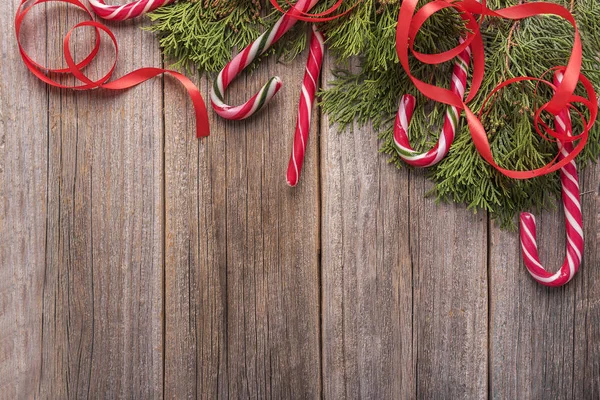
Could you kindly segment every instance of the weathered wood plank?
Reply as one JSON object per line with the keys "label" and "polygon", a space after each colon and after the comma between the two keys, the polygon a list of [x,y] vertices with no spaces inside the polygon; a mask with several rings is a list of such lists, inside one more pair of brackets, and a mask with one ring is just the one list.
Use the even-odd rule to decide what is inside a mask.
{"label": "weathered wood plank", "polygon": [[[42,315],[42,288],[44,280],[46,229],[46,207],[48,122],[47,118],[48,94],[46,87],[30,74],[22,64],[13,33],[13,21],[18,2],[8,2],[0,15],[0,68],[2,75],[0,82],[0,397],[10,399],[34,397],[40,378],[41,356],[39,351],[42,335],[41,325]],[[22,37],[38,36],[25,44],[29,53],[42,61],[46,53],[45,31],[29,24],[23,27]],[[40,10],[34,10],[32,17],[43,15],[43,5]]]}
{"label": "weathered wood plank", "polygon": [[[518,232],[502,231],[492,223],[490,249],[491,300],[490,319],[490,368],[491,398],[542,398],[565,399],[573,398],[574,334],[576,289],[581,284],[582,274],[577,275],[572,283],[562,288],[550,289],[536,283],[530,276],[522,262]],[[565,238],[564,215],[560,209],[553,212],[543,212],[538,218],[538,241],[542,263],[554,271],[561,267],[565,254]]]}
{"label": "weathered wood plank", "polygon": [[[48,231],[43,306],[43,330],[40,396],[44,398],[121,397],[157,398],[162,395],[163,367],[162,333],[163,297],[163,205],[162,82],[158,79],[121,94],[98,91],[78,93],[51,89],[49,103]],[[153,35],[140,31],[138,24],[116,24],[111,24],[119,39],[121,52],[115,78],[141,66],[160,66],[161,57]],[[49,65],[61,65],[63,34],[84,16],[81,12],[57,3],[48,15],[49,49]],[[85,71],[97,78],[111,66],[112,49],[107,44],[101,52],[99,61]],[[80,56],[93,43],[90,31],[79,31],[73,40]]]}
{"label": "weathered wood plank", "polygon": [[379,155],[376,135],[366,128],[338,136],[325,122],[322,143],[323,169],[323,339],[324,385],[326,398],[350,397],[387,398],[391,397],[456,398],[483,398],[487,392],[487,222],[484,214],[476,215],[454,205],[436,205],[432,199],[423,199],[432,186],[420,172],[398,171]]}
{"label": "weathered wood plank", "polygon": [[573,398],[580,399],[595,399],[600,398],[600,284],[600,270],[599,266],[600,262],[600,165],[591,165],[581,174],[583,179],[583,204],[585,247],[584,261],[575,288],[574,354],[573,377],[574,385]]}
{"label": "weathered wood plank", "polygon": [[414,351],[416,359],[417,398],[462,398],[467,399],[486,398],[488,389],[488,362],[487,355],[488,343],[487,218],[485,213],[474,214],[461,205],[451,204],[435,204],[434,198],[424,198],[434,185],[425,178],[423,171],[412,171],[411,175],[410,196],[410,226],[411,252],[414,269],[413,279],[414,295]]}
{"label": "weathered wood plank", "polygon": [[[319,231],[318,162],[315,129],[308,154],[301,186],[295,189],[286,187],[285,176],[293,132],[303,66],[299,63],[281,65],[269,60],[253,74],[234,83],[230,98],[233,103],[241,102],[254,92],[274,73],[282,76],[286,84],[269,108],[245,122],[232,122],[213,117],[211,137],[199,142],[194,138],[194,124],[188,102],[171,82],[167,81],[165,95],[166,117],[166,273],[166,370],[165,391],[168,398],[196,397],[267,398],[317,398],[320,392],[319,338],[319,272],[318,257]],[[206,98],[208,94],[206,81],[202,81]],[[181,122],[182,115],[188,115],[187,121]]]}
{"label": "weathered wood plank", "polygon": [[[413,308],[412,277],[413,273],[409,247],[409,219],[408,172],[387,164],[385,157],[378,154],[377,134],[367,128],[356,129],[352,132],[338,133],[325,116],[322,122],[321,155],[323,183],[322,268],[324,398],[330,399],[353,398],[410,398],[415,396],[415,385],[412,318]],[[333,61],[329,57],[323,71],[330,71]],[[331,75],[326,73],[325,80],[331,79]]]}
{"label": "weathered wood plank", "polygon": [[[204,397],[209,398],[227,398],[228,382],[226,329],[227,322],[226,227],[227,208],[226,204],[225,165],[225,135],[220,134],[224,129],[219,120],[211,120],[212,137],[198,141],[195,137],[195,124],[190,102],[181,93],[181,86],[168,78],[165,82],[165,205],[166,252],[165,317],[165,397],[175,399]],[[200,83],[207,100],[207,83],[204,78]]]}

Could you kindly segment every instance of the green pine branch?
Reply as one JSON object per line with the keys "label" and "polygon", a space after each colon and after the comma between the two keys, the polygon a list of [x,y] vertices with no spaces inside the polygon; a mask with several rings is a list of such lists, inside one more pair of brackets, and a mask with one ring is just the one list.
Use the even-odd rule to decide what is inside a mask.
{"label": "green pine branch", "polygon": [[[401,0],[347,0],[342,3],[341,12],[354,7],[345,17],[319,25],[326,35],[328,48],[336,57],[338,66],[328,87],[320,93],[322,110],[329,115],[330,120],[344,128],[372,123],[381,138],[381,149],[398,168],[403,166],[393,142],[392,127],[401,94],[409,93],[416,96],[418,103],[408,135],[414,148],[428,150],[438,139],[445,110],[443,106],[427,101],[414,87],[399,66],[395,50],[395,30]],[[165,54],[179,66],[194,66],[202,72],[219,71],[233,55],[248,44],[281,15],[265,0],[184,0],[156,11],[150,16],[154,23],[150,29],[158,34]],[[427,172],[436,185],[432,193],[438,200],[466,203],[470,209],[487,211],[504,227],[515,228],[515,215],[521,211],[553,207],[560,192],[560,182],[557,174],[523,181],[507,178],[494,169],[480,157],[463,122],[447,157]],[[572,45],[573,30],[567,22],[553,16],[541,16],[516,22],[487,18],[482,26],[486,55],[486,72],[480,93],[469,106],[478,113],[485,97],[501,81],[522,75],[538,77],[552,67],[566,64]],[[483,120],[495,158],[502,167],[519,170],[537,168],[551,161],[557,151],[554,143],[545,141],[532,131],[532,111],[549,99],[549,89],[522,82],[503,90],[485,112]],[[596,87],[600,86],[600,60],[596,50],[600,48],[600,4],[595,0],[578,0],[572,3],[584,45],[583,71]],[[416,50],[427,53],[437,53],[454,47],[466,27],[455,11],[447,9],[428,20],[416,39]],[[291,61],[306,47],[306,23],[298,23],[273,50],[281,60]],[[447,88],[452,70],[452,62],[436,66],[425,65],[411,59],[411,70],[416,77]],[[581,167],[600,156],[600,129],[594,128],[590,133],[588,145],[577,159]],[[493,9],[516,5],[519,0],[487,0],[488,6]],[[333,5],[337,0],[320,1],[314,12],[321,12]],[[554,0],[569,8],[572,0]],[[574,120],[575,132],[580,132],[581,123]],[[281,0],[280,5],[287,7],[287,1]],[[429,1],[420,0],[419,7]]]}
{"label": "green pine branch", "polygon": [[[378,13],[353,15],[367,20],[352,22],[369,29],[359,41],[351,37],[352,27],[348,26],[345,32],[332,36],[328,31],[329,41],[337,44],[334,48],[351,49],[359,56],[359,66],[336,72],[329,88],[323,91],[321,106],[333,122],[345,127],[356,124],[373,123],[382,140],[381,152],[390,155],[390,162],[403,166],[393,142],[392,127],[400,96],[405,93],[415,94],[413,86],[399,68],[396,55],[387,52],[395,43],[388,30],[388,22],[397,20],[398,6],[394,3]],[[428,172],[436,185],[433,193],[439,200],[465,203],[473,210],[485,209],[504,227],[515,228],[515,215],[521,211],[553,207],[560,190],[558,174],[522,181],[508,178],[496,171],[477,154],[468,130],[463,124],[447,157]],[[573,32],[568,23],[556,17],[542,16],[515,23],[492,19],[484,23],[482,33],[486,47],[486,73],[480,94],[469,106],[479,112],[485,97],[500,82],[515,76],[540,76],[551,67],[566,64],[571,51]],[[551,161],[557,151],[555,144],[544,141],[532,129],[532,111],[549,98],[548,90],[541,88],[536,93],[534,84],[524,83],[504,89],[495,100],[484,120],[493,152],[499,164],[506,168],[521,170],[538,168]],[[593,0],[577,1],[574,10],[584,44],[583,70],[596,86],[600,86],[597,49],[599,44],[600,6]],[[416,39],[417,51],[435,53],[454,47],[463,27],[455,14],[449,10],[431,18]],[[443,106],[433,104],[417,93],[417,107],[409,133],[412,145],[417,149],[425,151],[433,146],[438,139],[445,110]],[[414,62],[410,68],[417,77],[448,88],[453,63],[436,66],[427,66]],[[589,143],[578,159],[579,166],[598,159],[600,130],[595,127],[590,134]],[[517,1],[489,0],[491,9],[515,5]],[[581,124],[574,120],[575,132],[581,131]],[[568,7],[571,1],[555,1]],[[346,59],[347,53],[337,53],[338,57]],[[381,43],[389,44],[382,50]]]}

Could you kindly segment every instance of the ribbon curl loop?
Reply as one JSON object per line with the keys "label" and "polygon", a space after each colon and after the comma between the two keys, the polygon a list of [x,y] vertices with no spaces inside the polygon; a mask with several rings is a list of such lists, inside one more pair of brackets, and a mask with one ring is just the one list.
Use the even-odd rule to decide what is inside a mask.
{"label": "ribbon curl loop", "polygon": [[[169,74],[179,81],[186,89],[192,101],[195,111],[197,127],[197,137],[207,137],[210,132],[207,109],[200,92],[191,80],[178,72],[159,68],[141,68],[113,81],[109,82],[115,70],[118,56],[118,44],[114,33],[106,26],[93,20],[91,12],[78,0],[35,0],[31,5],[23,7],[28,0],[21,0],[15,19],[15,30],[19,51],[26,66],[35,76],[47,84],[61,89],[88,90],[98,88],[110,90],[127,90],[161,74]],[[50,2],[58,2],[70,4],[84,11],[89,18],[89,20],[77,24],[66,33],[63,42],[63,52],[68,68],[60,69],[51,69],[36,63],[27,53],[21,43],[21,28],[25,18],[32,8],[37,5]],[[101,43],[101,32],[107,33],[114,46],[115,52],[115,59],[107,74],[96,80],[92,80],[83,73],[83,69],[91,63],[98,54]],[[90,27],[94,29],[96,35],[94,47],[88,55],[79,63],[75,62],[70,50],[70,39],[75,30],[84,27]],[[71,75],[81,82],[81,85],[65,85],[49,77],[48,73]]]}

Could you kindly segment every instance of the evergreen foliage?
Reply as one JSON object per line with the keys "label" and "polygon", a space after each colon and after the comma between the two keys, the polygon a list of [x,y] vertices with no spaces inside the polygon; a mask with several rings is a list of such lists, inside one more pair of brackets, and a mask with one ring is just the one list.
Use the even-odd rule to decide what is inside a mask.
{"label": "evergreen foliage", "polygon": [[[344,128],[370,123],[379,131],[382,142],[381,151],[389,155],[391,162],[403,167],[394,146],[392,135],[393,123],[401,94],[410,93],[417,97],[417,105],[409,134],[413,147],[425,151],[436,143],[445,111],[442,105],[433,104],[417,92],[399,65],[395,51],[395,30],[401,0],[364,0],[355,5],[356,0],[346,0],[340,10],[356,6],[348,15],[320,26],[327,36],[327,45],[338,61],[339,68],[333,71],[334,78],[321,93],[321,107],[331,120]],[[202,72],[219,71],[233,54],[256,38],[261,30],[280,16],[267,2],[256,0],[186,0],[156,11],[150,16],[155,23],[151,29],[159,34],[165,54],[180,66],[194,65]],[[427,172],[436,185],[432,194],[439,199],[466,203],[472,210],[485,209],[505,227],[515,227],[514,215],[521,211],[551,207],[560,191],[560,182],[557,174],[521,181],[507,178],[488,165],[477,153],[464,120],[447,157]],[[551,67],[565,65],[571,52],[573,31],[567,22],[553,16],[541,16],[516,22],[494,19],[483,21],[482,30],[486,51],[486,73],[480,94],[469,106],[478,113],[485,97],[499,82],[520,75],[539,77]],[[549,98],[548,88],[537,88],[531,83],[521,83],[509,87],[498,94],[483,119],[496,160],[505,168],[521,170],[537,168],[551,161],[557,151],[556,145],[539,137],[532,128],[532,111]],[[584,46],[583,71],[596,86],[600,85],[599,51],[600,47],[600,4],[595,0],[553,0],[572,10],[578,23]],[[435,53],[455,47],[464,27],[454,10],[443,10],[427,22],[416,39],[417,51]],[[416,77],[447,88],[452,70],[452,61],[435,67],[412,60],[412,72]],[[286,35],[275,51],[285,60],[291,60],[305,48],[305,27],[298,23],[297,28]],[[577,160],[580,167],[591,161],[596,161],[600,153],[600,129],[594,128],[590,133],[588,145]],[[520,0],[487,0],[488,7],[495,9],[518,4]],[[336,0],[320,1],[317,12],[331,6]],[[578,115],[574,113],[575,134],[579,132]]]}

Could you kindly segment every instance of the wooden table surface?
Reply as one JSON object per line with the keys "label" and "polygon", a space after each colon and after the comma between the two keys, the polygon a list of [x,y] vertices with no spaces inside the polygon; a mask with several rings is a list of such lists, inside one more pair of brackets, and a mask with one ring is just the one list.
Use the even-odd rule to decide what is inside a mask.
{"label": "wooden table surface", "polygon": [[[241,102],[273,74],[281,75],[286,85],[267,110],[245,122],[228,122],[211,115],[212,137],[196,140],[193,111],[184,89],[171,78],[158,78],[121,94],[98,91],[78,93],[46,87],[26,70],[19,57],[12,27],[17,0],[9,1],[0,18],[0,398],[283,398],[287,399],[396,398],[600,399],[600,166],[592,166],[582,174],[586,248],[583,267],[572,283],[561,289],[547,289],[531,281],[520,259],[518,234],[500,230],[484,212],[474,214],[463,206],[436,203],[423,195],[433,187],[421,171],[396,170],[378,151],[377,135],[369,128],[339,134],[323,114],[316,117],[300,187],[292,189],[284,184],[304,62],[283,65],[267,59],[253,75],[238,80],[231,90],[231,102]],[[42,6],[27,20],[23,35],[28,50],[42,62],[58,67],[62,61],[62,35],[85,15],[60,3]],[[155,36],[139,29],[139,22],[109,24],[118,36],[121,53],[115,77],[142,66],[161,66],[163,62]],[[564,256],[564,227],[562,210],[539,217],[542,260],[557,269]],[[88,70],[96,77],[110,65],[111,48],[107,43],[102,60]],[[80,55],[92,32],[79,31],[75,40]],[[208,80],[195,78],[208,99]]]}

